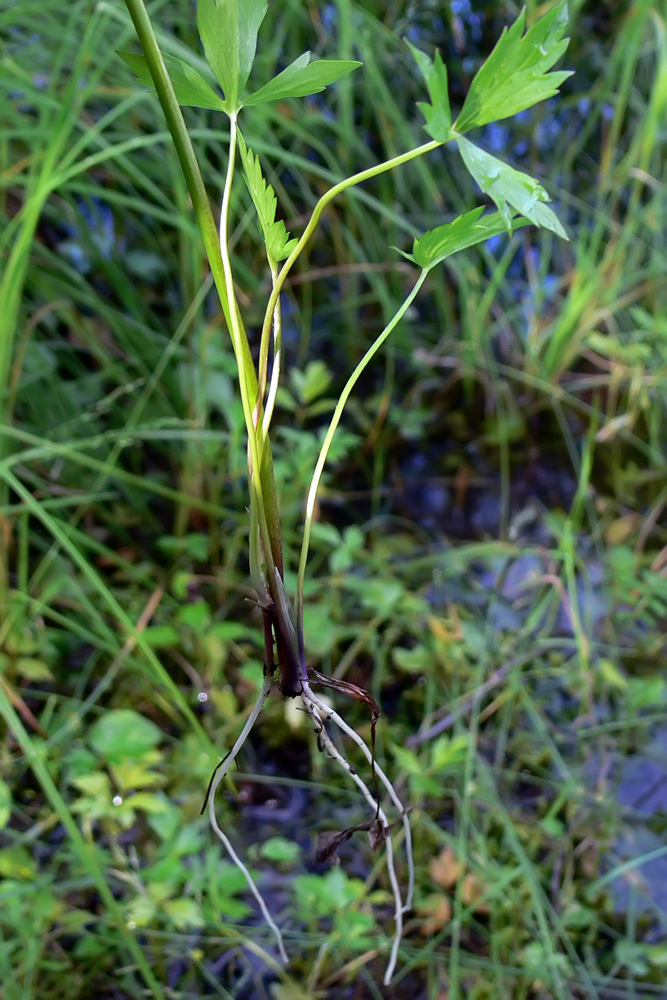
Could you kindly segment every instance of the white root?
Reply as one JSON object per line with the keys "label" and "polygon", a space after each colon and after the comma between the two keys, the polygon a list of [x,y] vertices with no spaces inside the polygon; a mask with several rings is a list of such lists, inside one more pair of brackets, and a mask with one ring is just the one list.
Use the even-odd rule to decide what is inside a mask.
{"label": "white root", "polygon": [[208,795],[209,817],[212,828],[223,844],[233,862],[245,876],[250,890],[255,898],[265,920],[275,935],[281,959],[285,963],[289,962],[287,956],[281,932],[271,916],[265,902],[245,865],[235,851],[230,841],[218,825],[215,813],[215,794],[219,785],[226,775],[241,749],[251,731],[269,693],[272,682],[271,676],[266,676],[255,705],[241,733],[229,754],[221,764],[211,784]]}
{"label": "white root", "polygon": [[332,721],[355,742],[364,755],[386,789],[392,801],[402,817],[403,826],[405,833],[405,846],[408,868],[408,889],[403,912],[411,909],[415,880],[411,830],[408,815],[391,782],[384,772],[374,760],[370,750],[362,738],[346,723],[344,719],[316,695],[312,691],[309,686],[303,685],[308,691],[308,696],[319,712]]}
{"label": "white root", "polygon": [[[325,721],[333,721],[340,725],[337,715],[331,708],[314,694],[308,684],[303,682],[302,701],[306,710],[316,724],[319,736],[328,754],[339,763],[350,776],[365,797],[373,812],[378,816],[386,834],[387,869],[395,903],[395,932],[389,960],[384,979],[384,985],[390,984],[396,965],[403,928],[402,916],[404,909],[394,863],[393,848],[389,831],[389,824],[385,813],[361,778],[337,749],[326,730]],[[357,742],[361,738],[354,732]],[[379,767],[376,772],[381,773]],[[399,809],[403,810],[399,802]]]}
{"label": "white root", "polygon": [[[374,814],[378,816],[386,835],[387,868],[395,905],[395,932],[384,980],[384,985],[389,985],[395,970],[403,928],[403,914],[411,905],[414,882],[414,866],[409,822],[403,806],[393,786],[381,768],[375,762],[369,749],[361,738],[333,709],[314,693],[307,682],[303,682],[301,698],[306,711],[313,721],[328,755],[338,762],[358,787]],[[327,721],[333,722],[356,743],[377,774],[403,819],[409,875],[408,892],[404,906],[395,867],[393,848],[387,816],[366,784],[336,747],[324,726]],[[247,868],[218,824],[215,813],[215,794],[248,737],[261,711],[272,684],[272,677],[266,676],[256,702],[240,734],[228,755],[220,765],[211,783],[208,795],[208,805],[211,827],[223,844],[231,859],[243,874],[267,924],[274,933],[282,961],[287,963],[288,959],[280,929],[272,918],[264,901]]]}

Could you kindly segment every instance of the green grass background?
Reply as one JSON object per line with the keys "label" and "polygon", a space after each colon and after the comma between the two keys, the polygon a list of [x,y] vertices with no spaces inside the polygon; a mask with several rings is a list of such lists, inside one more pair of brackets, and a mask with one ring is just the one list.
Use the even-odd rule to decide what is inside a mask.
{"label": "green grass background", "polygon": [[[282,970],[235,871],[220,854],[199,811],[210,771],[242,726],[261,676],[262,625],[249,603],[244,427],[233,357],[179,169],[155,98],[136,84],[114,51],[135,44],[123,3],[5,0],[0,9],[0,397],[0,715],[0,996],[5,1000],[241,997],[597,998],[662,997],[667,987],[664,761],[667,502],[665,213],[666,13],[664,0],[571,4],[571,44],[563,64],[576,70],[560,97],[480,136],[481,143],[541,179],[570,235],[569,245],[532,230],[455,258],[430,278],[424,296],[369,371],[340,431],[323,495],[309,575],[306,622],[309,661],[366,686],[384,707],[377,751],[410,803],[417,854],[417,892],[393,985],[380,988],[392,927],[385,866],[358,835],[328,872],[312,864],[315,837],[365,818],[354,795],[320,752],[303,719],[274,696],[218,809],[226,830],[245,851],[285,935],[293,962]],[[281,215],[296,234],[326,186],[421,141],[421,82],[402,38],[441,49],[450,70],[452,103],[459,107],[475,68],[519,8],[506,2],[273,2],[262,31],[253,79],[258,85],[307,47],[322,57],[363,59],[364,67],[322,96],[248,110],[244,131],[278,194]],[[274,449],[292,586],[303,502],[327,414],[350,369],[401,301],[408,277],[391,245],[409,249],[413,237],[480,202],[454,156],[445,149],[349,193],[332,207],[289,284],[284,311],[287,362]],[[258,330],[269,285],[247,192],[237,185],[232,242],[239,294],[249,330]],[[220,199],[227,135],[218,115],[185,111],[213,203]],[[166,51],[198,46],[192,5],[180,1],[149,6]],[[363,734],[369,725],[360,707],[336,702]],[[529,18],[550,6],[528,2]]]}

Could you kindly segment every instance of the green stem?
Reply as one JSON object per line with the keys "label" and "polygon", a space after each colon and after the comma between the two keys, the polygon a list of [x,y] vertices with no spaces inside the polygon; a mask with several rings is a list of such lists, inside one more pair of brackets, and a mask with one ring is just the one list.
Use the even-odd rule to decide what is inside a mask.
{"label": "green stem", "polygon": [[169,76],[151,23],[143,0],[124,0],[133,22],[157,92],[192,201],[195,215],[203,240],[216,283],[227,323],[231,330],[230,307],[224,282],[220,280],[223,276],[217,230],[197,160],[174,89]]}
{"label": "green stem", "polygon": [[[273,624],[284,693],[295,693],[299,687],[298,645],[295,631],[290,620],[291,610],[283,586],[282,541],[270,447],[261,434],[262,408],[253,366],[253,383],[247,377],[247,371],[239,366],[239,381],[248,436],[249,480],[251,495],[251,568],[260,603],[265,602],[267,588],[275,619]],[[223,196],[219,231],[221,256],[228,297],[231,307],[232,337],[238,339],[240,335],[240,318],[234,288],[228,241],[229,208],[235,161],[238,129],[236,114],[230,114],[230,138],[228,167]],[[261,550],[255,535],[258,531],[261,542]]]}
{"label": "green stem", "polygon": [[[280,299],[278,297],[274,314],[273,331],[274,349],[272,375],[262,426],[262,435],[259,446],[263,446],[268,437],[277,394],[280,376],[282,348],[282,323]],[[275,286],[278,276],[276,262],[270,262],[273,286]],[[260,373],[258,399],[264,395],[262,384],[261,351],[260,353]]]}
{"label": "green stem", "polygon": [[[230,134],[228,154],[228,164],[223,193],[219,229],[219,248],[224,278],[227,301],[231,304],[230,313],[230,331],[233,343],[240,343],[245,335],[242,329],[240,314],[234,288],[233,274],[228,244],[228,230],[231,195],[235,164],[237,139],[237,116],[235,112],[230,117]],[[259,474],[259,465],[251,399],[248,390],[248,372],[245,366],[239,365],[239,381],[244,417],[248,434],[254,470]],[[253,477],[253,469],[251,469],[251,480]]]}
{"label": "green stem", "polygon": [[274,311],[283,285],[293,265],[312,235],[324,210],[335,197],[347,189],[390,170],[437,148],[444,144],[439,141],[433,140],[418,147],[351,176],[335,185],[320,198],[303,233],[294,249],[282,267],[271,293],[265,313],[260,344],[264,342],[268,336]]}
{"label": "green stem", "polygon": [[[282,571],[282,553],[275,487],[273,480],[270,450],[265,447],[260,464],[249,399],[255,400],[257,393],[257,379],[248,341],[235,298],[226,239],[220,240],[190,137],[143,0],[125,0],[134,24],[167,122],[188,188],[230,334],[239,372],[239,380],[252,460],[251,487],[259,498],[260,525],[264,525],[263,535],[267,561],[272,562]],[[233,171],[233,157],[231,155],[225,187],[226,201],[222,210],[227,218]],[[234,149],[236,140],[236,124],[234,120]]]}
{"label": "green stem", "polygon": [[296,600],[298,635],[301,651],[303,646],[303,619],[305,574],[316,499],[321,478],[331,445],[348,399],[359,378],[371,360],[403,317],[416,297],[426,278],[429,270],[423,270],[409,294],[393,317],[359,362],[350,376],[340,396],[321,448],[310,485],[307,501],[302,544],[298,572]]}
{"label": "green stem", "polygon": [[[256,424],[253,413],[257,396],[257,386],[255,381],[249,387],[246,369],[239,368],[239,382],[245,421],[248,435],[250,489],[252,493],[251,506],[255,505],[271,590],[275,567],[274,549],[280,539],[274,538],[270,530],[266,514],[261,473],[264,455],[260,453]],[[241,339],[240,316],[234,288],[233,275],[228,243],[229,212],[235,163],[238,129],[236,112],[230,116],[230,134],[227,171],[222,200],[219,233],[219,244],[228,300],[231,304],[230,312],[232,340]],[[257,425],[261,416],[261,409],[257,414]]]}
{"label": "green stem", "polygon": [[[254,413],[256,425],[259,426],[259,417],[262,407],[268,379],[268,361],[271,336],[269,328],[261,339],[258,366],[258,390]],[[274,288],[278,277],[277,263],[267,256],[272,278],[272,288]],[[278,298],[273,315],[273,321],[274,341],[280,303]]]}
{"label": "green stem", "polygon": [[240,381],[244,376],[250,385],[250,396],[256,393],[256,376],[249,345],[237,308],[229,298],[217,229],[192,143],[170,78],[143,0],[125,0],[143,50],[186,182],[228,328],[237,362]]}

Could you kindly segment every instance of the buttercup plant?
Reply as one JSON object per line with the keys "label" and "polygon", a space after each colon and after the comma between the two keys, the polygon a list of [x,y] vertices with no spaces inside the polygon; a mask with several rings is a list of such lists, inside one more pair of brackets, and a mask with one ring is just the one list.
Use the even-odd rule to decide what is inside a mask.
{"label": "buttercup plant", "polygon": [[[321,747],[349,774],[368,804],[374,819],[353,829],[368,829],[372,846],[385,845],[395,911],[395,931],[384,982],[389,984],[396,966],[404,912],[411,907],[414,881],[410,825],[407,811],[371,750],[346,721],[312,690],[312,683],[324,684],[363,700],[372,710],[372,733],[379,713],[371,697],[356,686],[324,678],[306,666],[304,636],[304,587],[312,525],[320,481],[344,408],[362,372],[410,308],[432,269],[454,253],[531,222],[567,239],[564,229],[548,205],[549,197],[538,181],[489,154],[465,136],[475,128],[512,116],[555,94],[569,73],[550,71],[566,49],[567,6],[563,0],[525,32],[525,9],[510,29],[505,29],[490,56],[476,74],[458,117],[452,123],[445,66],[438,52],[434,57],[407,43],[429,90],[430,103],[420,103],[430,141],[338,182],[319,199],[300,238],[291,238],[282,221],[276,219],[277,199],[263,175],[259,159],[247,146],[238,124],[241,112],[261,103],[316,94],[362,64],[348,60],[312,60],[308,51],[258,90],[247,90],[256,51],[258,34],[267,9],[266,0],[197,0],[197,23],[206,58],[222,93],[217,91],[187,62],[161,53],[143,0],[126,0],[144,54],[120,53],[141,82],[157,91],[189,190],[236,357],[241,398],[247,435],[250,502],[250,573],[265,623],[265,675],[259,697],[238,739],[213,776],[207,795],[210,824],[246,877],[265,918],[275,934],[282,959],[287,960],[281,933],[244,865],[216,820],[214,793],[246,741],[274,682],[285,697],[299,697],[313,724]],[[466,167],[498,210],[486,213],[483,205],[416,238],[411,253],[402,253],[417,268],[417,276],[407,296],[351,374],[339,398],[319,454],[306,501],[303,535],[294,603],[286,592],[280,523],[272,461],[270,433],[281,372],[281,289],[331,201],[348,189],[449,143],[455,143]],[[255,368],[236,292],[228,239],[231,195],[238,159],[256,211],[272,284],[260,336],[258,364]],[[220,111],[229,118],[229,150],[219,221],[215,221],[181,107],[192,106]],[[409,881],[403,898],[395,869],[390,821],[381,804],[380,785],[384,787],[403,829]],[[376,789],[372,791],[337,749],[326,729],[328,723],[336,726],[359,746],[369,763]],[[351,831],[321,837],[318,856],[330,857]]]}

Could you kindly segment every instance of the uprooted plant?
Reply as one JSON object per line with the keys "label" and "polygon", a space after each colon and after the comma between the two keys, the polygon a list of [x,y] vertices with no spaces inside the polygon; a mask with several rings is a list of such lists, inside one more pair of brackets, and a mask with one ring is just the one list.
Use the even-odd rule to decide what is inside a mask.
{"label": "uprooted plant", "polygon": [[[258,90],[245,92],[256,52],[258,33],[267,9],[265,0],[197,0],[197,22],[205,53],[218,91],[190,63],[161,53],[143,0],[126,0],[144,54],[121,53],[141,82],[156,90],[183,170],[234,349],[247,436],[250,501],[250,573],[265,623],[265,678],[256,703],[238,739],[213,775],[207,796],[211,825],[246,878],[286,960],[282,937],[249,873],[216,820],[215,792],[249,735],[275,680],[284,697],[299,697],[317,733],[319,746],[347,772],[367,802],[374,818],[345,831],[323,835],[317,851],[321,859],[334,857],[336,848],[356,830],[367,830],[372,846],[386,845],[388,874],[395,901],[395,932],[385,978],[388,984],[395,968],[402,931],[402,915],[411,906],[414,878],[409,817],[390,780],[374,759],[374,729],[379,711],[370,695],[355,686],[321,677],[306,666],[304,636],[304,587],[311,532],[321,476],[346,403],[364,369],[408,311],[432,269],[454,253],[530,223],[567,238],[543,187],[532,177],[505,164],[464,137],[470,130],[514,115],[557,93],[568,72],[549,72],[566,49],[567,8],[562,0],[525,33],[525,10],[500,40],[473,80],[462,109],[453,124],[449,106],[446,69],[437,51],[433,59],[413,45],[409,46],[426,83],[431,102],[420,104],[430,141],[338,182],[319,199],[301,236],[293,240],[276,216],[277,201],[239,127],[240,112],[261,103],[316,94],[362,64],[352,61],[312,60],[308,51]],[[401,305],[352,372],[338,400],[315,467],[307,499],[294,605],[285,590],[282,538],[272,460],[270,432],[281,373],[282,349],[281,289],[329,203],[344,191],[454,141],[468,170],[499,211],[486,213],[482,206],[424,234],[404,256],[418,268],[416,280]],[[259,340],[258,363],[255,367],[236,292],[229,242],[231,192],[239,156],[258,220],[272,283]],[[217,226],[180,106],[192,106],[220,111],[229,118],[229,150],[219,221]],[[320,682],[362,700],[372,711],[373,749],[312,688]],[[375,795],[333,743],[326,724],[333,724],[356,743],[370,764]],[[409,883],[404,900],[395,870],[391,831],[397,823],[403,828]],[[391,824],[381,804],[380,785],[384,788],[398,816]]]}

